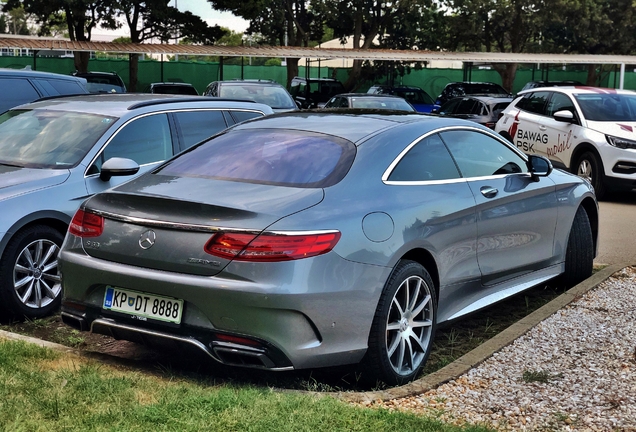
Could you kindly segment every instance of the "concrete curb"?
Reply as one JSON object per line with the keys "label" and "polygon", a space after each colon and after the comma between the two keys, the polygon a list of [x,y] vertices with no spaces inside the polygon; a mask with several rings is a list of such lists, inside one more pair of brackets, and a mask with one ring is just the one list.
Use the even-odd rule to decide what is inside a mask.
{"label": "concrete curb", "polygon": [[[381,391],[359,392],[312,392],[293,390],[291,392],[324,396],[332,396],[347,402],[358,402],[383,401],[420,394],[437,387],[460,376],[481,363],[498,351],[565,306],[582,295],[594,288],[620,270],[633,264],[619,264],[606,267],[509,327],[476,348],[439,370],[403,386],[396,387]],[[31,343],[57,351],[118,365],[126,364],[130,366],[134,362],[105,354],[87,352],[31,337],[0,330],[0,339],[23,341]]]}
{"label": "concrete curb", "polygon": [[421,394],[457,378],[490,357],[496,352],[508,345],[545,319],[585,293],[594,288],[620,270],[633,264],[618,264],[606,267],[522,319],[471,351],[439,370],[403,386],[391,388],[383,391],[359,392],[336,392],[328,394],[348,402],[359,402],[384,401]]}

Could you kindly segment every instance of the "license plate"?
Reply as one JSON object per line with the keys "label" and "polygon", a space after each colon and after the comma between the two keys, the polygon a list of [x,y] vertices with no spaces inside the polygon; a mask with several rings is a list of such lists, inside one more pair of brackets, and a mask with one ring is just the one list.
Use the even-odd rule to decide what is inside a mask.
{"label": "license plate", "polygon": [[180,324],[183,308],[183,300],[114,287],[108,286],[107,285],[103,305],[104,309],[130,314],[139,317]]}

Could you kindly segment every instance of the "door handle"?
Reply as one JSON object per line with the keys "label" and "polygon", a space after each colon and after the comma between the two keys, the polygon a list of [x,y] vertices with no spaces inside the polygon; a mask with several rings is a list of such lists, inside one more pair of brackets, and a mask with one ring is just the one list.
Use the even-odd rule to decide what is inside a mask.
{"label": "door handle", "polygon": [[548,130],[547,129],[547,127],[545,126],[541,126],[538,128],[542,131]]}
{"label": "door handle", "polygon": [[492,187],[486,186],[480,187],[480,191],[484,197],[488,198],[492,198],[496,196],[498,193],[498,189]]}

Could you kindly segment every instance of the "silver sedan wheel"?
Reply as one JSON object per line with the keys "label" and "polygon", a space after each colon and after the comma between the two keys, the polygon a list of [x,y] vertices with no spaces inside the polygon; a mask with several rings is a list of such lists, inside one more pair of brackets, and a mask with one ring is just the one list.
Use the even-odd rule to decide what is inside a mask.
{"label": "silver sedan wheel", "polygon": [[433,314],[434,305],[430,287],[420,276],[410,276],[403,281],[397,290],[391,302],[386,325],[386,344],[388,357],[394,371],[401,376],[409,375],[419,368],[425,358],[432,334]]}
{"label": "silver sedan wheel", "polygon": [[587,180],[587,181],[591,183],[592,181],[593,170],[591,161],[587,159],[582,159],[579,163],[577,174],[578,176],[583,178]]}
{"label": "silver sedan wheel", "polygon": [[14,289],[19,299],[26,307],[37,309],[47,306],[55,300],[61,293],[61,279],[58,274],[58,255],[60,248],[52,240],[40,239],[29,244],[18,254],[13,273]]}

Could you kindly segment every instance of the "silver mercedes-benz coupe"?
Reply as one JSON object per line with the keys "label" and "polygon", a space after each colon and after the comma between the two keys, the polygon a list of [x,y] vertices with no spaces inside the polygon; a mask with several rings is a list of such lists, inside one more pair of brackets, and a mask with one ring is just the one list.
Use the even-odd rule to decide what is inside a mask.
{"label": "silver mercedes-benz coupe", "polygon": [[78,328],[134,341],[195,346],[223,364],[282,370],[360,363],[375,378],[393,386],[414,379],[429,355],[437,324],[469,313],[560,275],[570,286],[590,276],[596,249],[599,210],[592,187],[583,179],[553,168],[546,158],[525,155],[488,129],[469,121],[406,114],[300,112],[266,117],[237,125],[188,150],[138,178],[88,199],[74,216],[59,257],[64,294],[62,313],[65,322]]}

